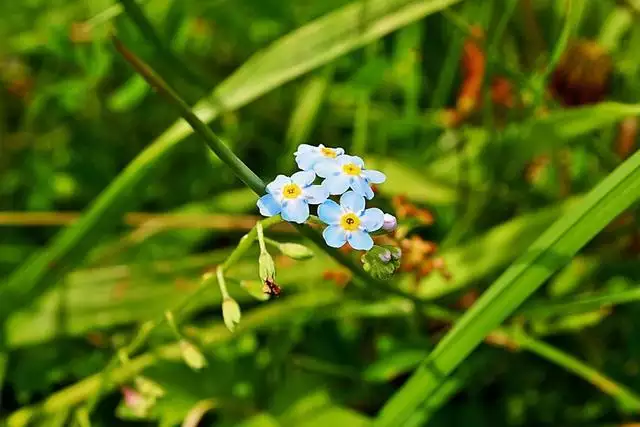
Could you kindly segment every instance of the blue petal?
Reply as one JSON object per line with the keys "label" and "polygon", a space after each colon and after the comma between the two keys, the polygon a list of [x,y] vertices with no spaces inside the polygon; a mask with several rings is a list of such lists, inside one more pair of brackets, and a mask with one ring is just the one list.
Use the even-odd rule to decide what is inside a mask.
{"label": "blue petal", "polygon": [[355,177],[350,180],[350,187],[357,193],[365,197],[370,200],[373,198],[374,194],[368,183],[364,178],[359,177]]}
{"label": "blue petal", "polygon": [[282,211],[281,216],[285,221],[294,222],[301,224],[307,220],[309,216],[309,207],[306,201],[302,199],[295,199],[282,204]]}
{"label": "blue petal", "polygon": [[375,184],[379,184],[383,183],[386,179],[386,177],[382,172],[375,170],[365,170],[361,172],[370,182]]}
{"label": "blue petal", "polygon": [[285,176],[286,175],[278,175],[273,181],[266,186],[268,192],[272,194],[277,194],[281,192],[283,186],[290,183],[291,179],[290,178]]}
{"label": "blue petal", "polygon": [[314,181],[316,176],[315,172],[311,171],[302,171],[294,173],[291,177],[293,182],[301,187],[305,187],[309,185]]}
{"label": "blue petal", "polygon": [[379,230],[382,226],[384,222],[384,212],[377,208],[369,208],[364,211],[363,215],[359,216],[362,222],[362,225],[366,231],[371,232]]}
{"label": "blue petal", "polygon": [[340,167],[335,159],[328,160],[328,159],[318,161],[314,166],[314,169],[318,176],[325,178],[336,175],[340,174]]}
{"label": "blue petal", "polygon": [[318,154],[311,152],[305,152],[296,155],[295,159],[297,164],[300,169],[304,171],[311,170],[316,162],[319,158]]}
{"label": "blue petal", "polygon": [[344,230],[340,227],[335,225],[331,225],[326,228],[323,232],[323,236],[328,246],[335,248],[339,248],[343,246],[346,241],[346,234]]}
{"label": "blue petal", "polygon": [[277,214],[281,212],[281,206],[275,199],[271,194],[267,194],[258,199],[257,204],[261,215],[269,217]]}
{"label": "blue petal", "polygon": [[336,202],[332,200],[327,200],[318,207],[318,216],[321,220],[327,224],[332,225],[338,224],[340,220],[342,214],[342,210]]}
{"label": "blue petal", "polygon": [[365,206],[365,198],[353,191],[348,191],[341,196],[340,201],[340,205],[344,208],[356,213],[356,214],[360,214],[364,210]]}
{"label": "blue petal", "polygon": [[329,195],[327,190],[325,186],[321,185],[313,185],[304,189],[304,196],[308,203],[313,204],[321,204],[327,199]]}
{"label": "blue petal", "polygon": [[337,147],[335,149],[337,157],[338,156],[340,156],[344,154],[345,152],[343,148]]}
{"label": "blue petal", "polygon": [[330,194],[334,195],[343,194],[349,187],[349,183],[350,181],[348,177],[344,175],[338,175],[336,176],[331,176],[326,179],[323,184],[326,188]]}
{"label": "blue petal", "polygon": [[373,246],[373,241],[369,234],[360,230],[356,230],[358,231],[351,232],[348,237],[348,241],[350,245],[353,249],[360,250],[370,250]]}

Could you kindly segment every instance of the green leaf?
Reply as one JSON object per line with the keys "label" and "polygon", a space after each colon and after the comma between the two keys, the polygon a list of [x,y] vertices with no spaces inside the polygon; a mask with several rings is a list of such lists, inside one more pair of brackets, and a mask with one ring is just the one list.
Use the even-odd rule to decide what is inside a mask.
{"label": "green leaf", "polygon": [[589,193],[581,203],[567,215],[555,222],[482,296],[443,339],[436,348],[423,362],[407,383],[386,403],[377,420],[376,426],[416,425],[421,422],[420,407],[434,395],[448,377],[473,351],[490,331],[500,324],[546,280],[556,271],[570,260],[572,256],[610,222],[640,198],[640,152],[637,152],[613,172]]}

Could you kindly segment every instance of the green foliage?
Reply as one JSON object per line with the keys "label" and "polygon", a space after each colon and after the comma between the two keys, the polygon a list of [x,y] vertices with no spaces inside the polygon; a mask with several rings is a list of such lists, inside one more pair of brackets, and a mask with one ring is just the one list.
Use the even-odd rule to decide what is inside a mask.
{"label": "green foliage", "polygon": [[[432,0],[222,1],[101,0],[89,1],[0,1],[0,161],[0,424],[12,427],[32,425],[288,426],[454,425],[485,426],[633,425],[640,415],[638,315],[640,272],[638,264],[639,133],[640,23],[637,2]],[[256,196],[275,175],[293,173],[292,154],[301,143],[342,147],[388,175],[371,205],[398,216],[398,229],[367,253],[329,251],[318,236],[319,224],[297,229],[272,217],[256,228]],[[564,107],[555,70],[568,48],[579,38],[594,40],[611,55],[612,74],[598,103]],[[476,107],[455,126],[449,121],[468,78],[461,56],[470,54],[470,35],[481,27],[486,77],[478,80]],[[602,61],[588,62],[596,48],[568,62],[573,76],[586,75],[586,86],[573,81],[576,92],[593,90]],[[507,107],[491,94],[507,78],[514,103]],[[265,280],[275,278],[280,296],[265,292]],[[123,43],[114,49],[113,35]]]}

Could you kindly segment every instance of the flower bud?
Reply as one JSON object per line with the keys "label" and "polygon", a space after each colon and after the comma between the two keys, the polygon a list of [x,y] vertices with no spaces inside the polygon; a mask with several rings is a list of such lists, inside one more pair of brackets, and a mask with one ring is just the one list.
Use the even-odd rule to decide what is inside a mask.
{"label": "flower bud", "polygon": [[392,256],[390,251],[388,250],[381,252],[378,256],[382,262],[387,263],[390,261],[391,261]]}
{"label": "flower bud", "polygon": [[199,370],[208,364],[207,363],[205,358],[198,348],[189,342],[185,340],[181,340],[179,344],[181,352],[183,359],[187,365],[191,368],[195,370]]}
{"label": "flower bud", "polygon": [[314,253],[310,249],[303,245],[295,243],[282,243],[279,247],[280,251],[285,255],[293,259],[298,260],[304,260],[313,257]]}
{"label": "flower bud", "polygon": [[145,377],[141,376],[137,376],[134,380],[137,389],[142,395],[153,399],[161,397],[165,395],[165,390],[159,385],[153,381]]}
{"label": "flower bud", "polygon": [[264,289],[263,288],[264,284],[257,280],[241,280],[240,283],[240,287],[246,290],[251,296],[260,301],[265,301],[269,299],[269,295],[264,293]]}
{"label": "flower bud", "polygon": [[154,403],[154,398],[147,399],[138,391],[130,387],[122,387],[123,400],[121,406],[117,410],[120,414],[127,415],[127,412],[138,418],[142,418],[148,416],[149,411]]}
{"label": "flower bud", "polygon": [[397,226],[397,221],[396,217],[390,214],[385,213],[383,218],[384,218],[383,224],[382,228],[386,231],[390,232],[395,230]]}
{"label": "flower bud", "polygon": [[223,316],[224,322],[228,329],[233,332],[236,326],[240,322],[241,316],[241,312],[240,307],[236,301],[232,298],[228,297],[223,300],[222,307]]}
{"label": "flower bud", "polygon": [[392,246],[380,246],[374,245],[372,249],[365,253],[361,258],[364,270],[375,278],[382,280],[387,280],[391,278],[400,266],[400,258],[401,252],[396,248]]}
{"label": "flower bud", "polygon": [[275,276],[275,265],[273,259],[270,254],[266,251],[262,251],[259,257],[259,276],[263,282],[269,279],[273,279]]}

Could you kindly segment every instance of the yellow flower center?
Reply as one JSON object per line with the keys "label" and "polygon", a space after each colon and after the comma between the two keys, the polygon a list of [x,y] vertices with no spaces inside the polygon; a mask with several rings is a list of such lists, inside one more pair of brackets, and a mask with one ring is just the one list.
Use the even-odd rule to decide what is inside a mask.
{"label": "yellow flower center", "polygon": [[353,213],[347,213],[342,216],[340,222],[343,229],[347,231],[356,231],[359,227],[361,221],[357,215]]}
{"label": "yellow flower center", "polygon": [[361,173],[361,168],[357,165],[353,163],[350,163],[343,165],[343,170],[345,174],[355,176],[359,176]]}
{"label": "yellow flower center", "polygon": [[289,184],[288,184],[283,187],[283,196],[288,199],[294,199],[298,197],[302,192],[301,188],[297,185],[293,183]]}
{"label": "yellow flower center", "polygon": [[334,158],[336,157],[336,153],[334,149],[325,147],[324,147],[320,149],[323,156],[330,158]]}

